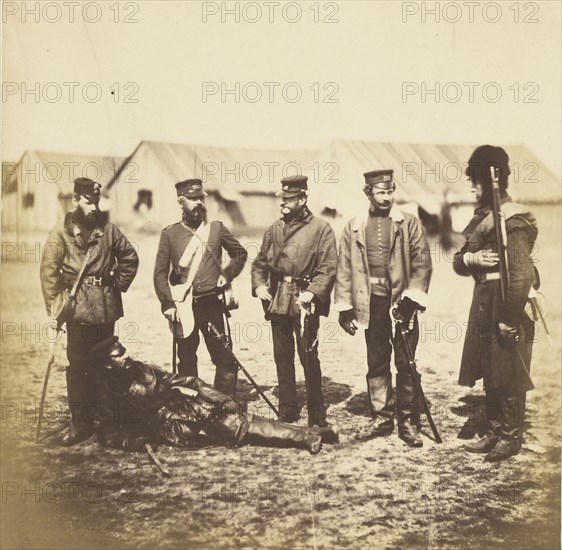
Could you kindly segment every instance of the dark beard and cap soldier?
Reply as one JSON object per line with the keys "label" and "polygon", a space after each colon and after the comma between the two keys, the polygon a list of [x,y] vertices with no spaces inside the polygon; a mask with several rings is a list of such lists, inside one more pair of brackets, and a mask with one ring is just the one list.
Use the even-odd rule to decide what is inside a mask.
{"label": "dark beard and cap soldier", "polygon": [[417,311],[423,311],[427,306],[427,295],[432,269],[429,249],[421,223],[416,217],[399,209],[393,204],[395,187],[392,170],[379,170],[366,173],[364,191],[371,203],[368,212],[349,221],[341,235],[335,291],[335,307],[339,312],[340,326],[353,336],[360,326],[366,327],[365,334],[368,366],[367,383],[372,419],[368,428],[357,435],[358,439],[365,440],[390,434],[394,428],[394,405],[392,397],[391,352],[394,347],[394,359],[397,370],[396,385],[399,436],[411,447],[421,447],[423,442],[418,435],[420,408],[415,391],[404,343],[396,327],[394,334],[390,314],[391,307],[397,303],[399,317],[411,326],[408,338],[414,354],[419,334]]}
{"label": "dark beard and cap soldier", "polygon": [[[178,201],[182,212],[182,221],[166,227],[161,234],[154,270],[154,287],[163,313],[173,329],[175,319],[178,341],[179,373],[188,376],[198,376],[198,363],[197,350],[202,333],[212,361],[216,365],[215,388],[234,398],[237,378],[237,365],[222,343],[209,332],[208,324],[212,323],[222,335],[225,329],[224,317],[225,305],[219,296],[219,290],[240,274],[247,260],[247,252],[220,221],[207,221],[205,202],[206,193],[200,179],[189,179],[176,184]],[[227,251],[231,261],[222,269],[222,249]]]}
{"label": "dark beard and cap soldier", "polygon": [[[299,357],[304,369],[306,383],[308,422],[309,426],[327,426],[322,388],[321,370],[318,354],[318,336],[319,315],[328,316],[330,304],[330,295],[334,285],[337,257],[335,237],[330,225],[322,219],[313,216],[307,205],[308,177],[299,175],[281,180],[282,190],[276,194],[281,198],[281,219],[275,221],[265,233],[260,250],[252,266],[252,294],[262,300],[267,319],[271,321],[274,353],[279,385],[279,407],[282,419],[292,423],[299,419],[300,413],[296,391],[295,368],[295,339]],[[307,319],[301,322],[301,312],[308,311]]]}
{"label": "dark beard and cap soldier", "polygon": [[[500,461],[518,453],[521,447],[520,432],[525,410],[526,391],[532,388],[529,377],[535,326],[525,309],[530,290],[535,280],[535,271],[531,254],[538,232],[535,218],[525,206],[512,202],[507,192],[509,171],[509,155],[500,147],[485,145],[475,150],[469,160],[466,174],[470,179],[477,203],[473,218],[463,232],[467,242],[455,256],[453,266],[456,274],[474,277],[475,285],[464,345],[459,380],[460,385],[472,387],[482,377],[486,396],[486,418],[489,430],[479,441],[464,446],[467,451],[486,454],[486,461]],[[493,216],[493,190],[491,168],[496,169],[502,213],[505,220],[507,238],[507,263],[509,278],[505,300],[502,302],[498,247]]]}
{"label": "dark beard and cap soldier", "polygon": [[105,366],[103,377],[102,421],[98,430],[98,439],[102,445],[134,451],[143,451],[146,443],[155,444],[161,443],[187,448],[195,448],[211,444],[234,446],[248,444],[306,449],[313,455],[320,451],[322,442],[333,443],[338,442],[338,434],[331,427],[319,428],[310,428],[295,426],[255,416],[251,419],[241,412],[237,403],[227,395],[215,389],[197,377],[170,373],[156,367],[131,359],[115,336],[99,344],[96,349],[99,359]]}
{"label": "dark beard and cap soldier", "polygon": [[66,373],[68,400],[71,417],[70,427],[63,439],[64,445],[71,445],[87,438],[93,433],[97,407],[97,388],[100,366],[91,350],[98,343],[113,335],[116,321],[123,316],[121,293],[126,292],[135,277],[139,262],[137,254],[133,246],[115,225],[103,222],[99,208],[101,184],[86,178],[77,178],[74,183],[73,204],[75,209],[67,214],[51,231],[46,243],[40,266],[42,290],[48,314],[52,315],[53,304],[60,292],[73,286],[87,257],[88,261],[75,297],[75,308],[70,321],[66,321],[68,366]]}

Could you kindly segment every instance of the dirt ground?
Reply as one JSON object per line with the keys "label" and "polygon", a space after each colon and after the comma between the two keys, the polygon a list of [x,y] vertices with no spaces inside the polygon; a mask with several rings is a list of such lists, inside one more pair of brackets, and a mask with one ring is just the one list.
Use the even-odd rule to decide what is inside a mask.
{"label": "dirt ground", "polygon": [[[43,437],[38,445],[34,440],[37,410],[49,349],[47,322],[40,291],[38,258],[29,245],[23,258],[21,247],[3,246],[1,291],[2,343],[1,353],[2,445],[2,548],[431,548],[560,548],[560,350],[561,346],[560,209],[535,207],[540,233],[536,257],[542,277],[553,344],[550,348],[540,329],[535,346],[532,371],[536,389],[528,395],[525,441],[522,453],[501,464],[486,464],[481,456],[465,453],[461,445],[483,427],[478,420],[484,399],[480,385],[471,390],[456,385],[463,339],[472,289],[472,280],[454,276],[450,255],[434,246],[434,275],[430,292],[431,306],[423,316],[417,356],[425,390],[444,441],[440,446],[431,440],[426,422],[423,449],[409,449],[396,435],[360,444],[353,437],[368,421],[368,404],[365,385],[365,345],[361,333],[352,338],[338,328],[335,312],[321,324],[320,349],[329,419],[340,427],[341,443],[326,446],[314,457],[305,451],[247,446],[237,449],[213,447],[188,452],[161,445],[156,452],[174,476],[169,479],[161,477],[146,455],[101,448],[94,438],[68,449],[58,444],[68,421],[65,403],[65,347],[59,342],[49,387]],[[117,324],[120,338],[132,356],[171,369],[171,339],[152,288],[152,271],[158,237],[128,235],[138,246],[142,264],[137,278],[124,298],[126,316]],[[270,334],[257,301],[249,296],[249,265],[235,284],[241,305],[231,318],[236,354],[275,403],[277,391]],[[248,402],[248,412],[271,416],[267,408],[240,375],[239,396]],[[212,381],[213,369],[204,346],[200,348],[200,376]],[[245,237],[250,256],[255,255],[257,238]],[[301,395],[304,387],[302,369],[297,368]]]}

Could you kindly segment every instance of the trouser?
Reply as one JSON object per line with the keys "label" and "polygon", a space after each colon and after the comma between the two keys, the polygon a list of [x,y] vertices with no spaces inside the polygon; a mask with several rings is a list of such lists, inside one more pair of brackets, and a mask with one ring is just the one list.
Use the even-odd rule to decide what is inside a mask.
{"label": "trouser", "polygon": [[[390,420],[393,416],[392,389],[390,364],[392,351],[394,348],[394,360],[397,371],[396,380],[396,393],[399,417],[399,421],[407,418],[417,424],[419,423],[420,406],[414,388],[413,381],[405,346],[397,324],[394,335],[392,331],[392,323],[390,315],[390,298],[371,295],[369,324],[365,334],[367,349],[367,359],[368,367],[367,382],[372,414],[375,419],[378,415]],[[413,328],[407,336],[414,357],[419,337],[419,329],[417,318],[415,318]]]}
{"label": "trouser", "polygon": [[309,335],[309,342],[317,341],[311,350],[307,351],[303,336],[301,336],[301,329],[300,318],[286,315],[271,314],[271,319],[274,355],[277,370],[279,389],[279,407],[282,418],[290,422],[299,419],[299,409],[296,391],[295,366],[295,338],[299,357],[304,370],[307,396],[308,425],[325,425],[325,412],[322,388],[322,379],[320,362],[318,356],[317,329],[313,330],[314,334]]}
{"label": "trouser", "polygon": [[95,324],[91,325],[68,322],[67,327],[67,356],[69,363],[66,374],[68,401],[71,418],[71,425],[76,432],[93,429],[99,416],[98,395],[98,377],[103,366],[98,357],[91,354],[91,349],[100,342],[112,336],[114,332],[115,324],[111,323]]}
{"label": "trouser", "polygon": [[238,368],[233,358],[225,348],[220,340],[213,336],[208,327],[210,321],[222,335],[225,330],[224,315],[224,305],[216,295],[210,295],[193,301],[193,310],[195,322],[195,326],[191,334],[186,338],[178,339],[178,355],[179,359],[178,370],[179,374],[190,376],[198,376],[198,362],[197,351],[200,341],[199,333],[202,333],[212,361],[216,368],[214,387],[218,390],[235,399],[235,393]]}

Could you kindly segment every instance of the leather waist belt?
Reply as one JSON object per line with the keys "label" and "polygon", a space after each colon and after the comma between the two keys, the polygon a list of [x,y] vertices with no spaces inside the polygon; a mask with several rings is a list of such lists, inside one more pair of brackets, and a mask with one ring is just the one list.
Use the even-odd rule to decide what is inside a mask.
{"label": "leather waist belt", "polygon": [[490,281],[500,280],[500,273],[498,272],[489,272],[487,273],[478,273],[476,277],[478,283],[482,283]]}
{"label": "leather waist belt", "polygon": [[82,282],[85,284],[96,286],[103,286],[112,287],[116,285],[116,280],[112,277],[104,277],[86,276],[88,277],[83,277]]}
{"label": "leather waist belt", "polygon": [[388,281],[388,279],[386,278],[374,277],[370,277],[370,284],[375,285],[386,285]]}
{"label": "leather waist belt", "polygon": [[285,282],[292,283],[301,284],[305,283],[308,284],[309,282],[308,278],[289,276],[283,275],[283,279],[281,279]]}
{"label": "leather waist belt", "polygon": [[217,288],[214,289],[214,290],[200,294],[196,295],[195,293],[193,296],[193,302],[197,302],[204,299],[208,299],[212,297],[217,297]]}

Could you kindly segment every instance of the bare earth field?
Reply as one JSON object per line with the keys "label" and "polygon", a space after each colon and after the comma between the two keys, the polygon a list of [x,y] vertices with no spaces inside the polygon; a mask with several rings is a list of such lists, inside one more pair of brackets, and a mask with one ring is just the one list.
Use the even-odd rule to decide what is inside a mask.
{"label": "bare earth field", "polygon": [[[425,421],[423,449],[409,449],[396,435],[364,443],[355,442],[354,434],[368,422],[365,346],[361,333],[352,338],[339,329],[335,312],[322,323],[320,349],[329,419],[339,425],[341,442],[312,457],[306,451],[246,446],[235,450],[216,446],[188,452],[161,445],[156,452],[173,475],[169,480],[161,477],[146,455],[101,448],[94,438],[68,449],[60,446],[61,434],[68,422],[65,400],[65,350],[62,342],[57,345],[57,361],[51,374],[42,442],[34,443],[38,404],[49,350],[47,320],[41,297],[37,257],[31,252],[23,258],[3,243],[1,291],[2,343],[1,353],[2,447],[2,548],[334,548],[560,548],[560,345],[561,339],[560,212],[559,208],[533,208],[539,220],[538,267],[541,272],[553,343],[551,349],[539,328],[531,371],[537,389],[528,395],[525,441],[521,454],[497,465],[462,451],[463,437],[470,438],[483,428],[478,416],[483,402],[481,384],[472,390],[456,385],[466,320],[472,292],[472,280],[454,276],[449,256],[434,245],[434,275],[430,292],[431,306],[421,319],[421,340],[417,351],[424,387],[445,443],[435,444]],[[126,317],[117,325],[121,339],[132,356],[171,369],[171,339],[152,288],[152,272],[158,236],[128,236],[137,243],[142,264],[133,286],[124,297]],[[271,340],[259,303],[249,295],[249,265],[235,284],[241,308],[233,313],[232,326],[237,356],[275,403],[277,391]],[[241,374],[238,396],[248,402],[248,413],[271,415]],[[213,369],[204,346],[200,347],[200,376],[212,381]],[[255,255],[256,239],[246,238],[251,258]],[[304,387],[302,368],[297,367],[301,391]]]}

